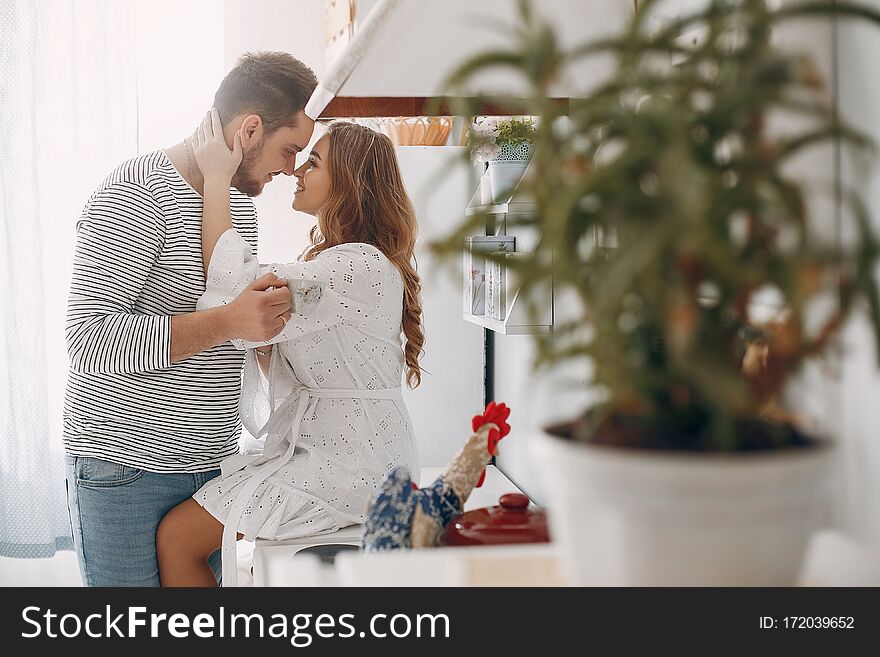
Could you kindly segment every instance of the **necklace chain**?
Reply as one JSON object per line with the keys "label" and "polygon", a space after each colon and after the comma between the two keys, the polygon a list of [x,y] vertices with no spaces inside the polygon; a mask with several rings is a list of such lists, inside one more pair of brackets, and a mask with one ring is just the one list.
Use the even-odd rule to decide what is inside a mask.
{"label": "necklace chain", "polygon": [[192,163],[186,138],[184,138],[183,142],[185,150],[189,171],[189,177],[191,186],[195,189],[194,174]]}

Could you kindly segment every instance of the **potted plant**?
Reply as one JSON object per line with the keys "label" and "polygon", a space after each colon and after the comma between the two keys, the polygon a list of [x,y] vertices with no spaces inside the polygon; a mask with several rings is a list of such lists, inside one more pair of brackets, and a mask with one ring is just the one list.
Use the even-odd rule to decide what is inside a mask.
{"label": "potted plant", "polygon": [[535,123],[530,117],[492,117],[482,116],[475,119],[469,134],[468,149],[475,163],[487,162],[492,199],[496,203],[504,202],[520,180],[527,167],[534,149]]}
{"label": "potted plant", "polygon": [[[648,16],[656,1],[645,0],[623,33],[563,53],[552,31],[520,2],[521,23],[511,50],[487,53],[462,66],[450,80],[452,95],[476,72],[496,65],[515,69],[527,78],[535,94],[521,110],[539,115],[532,164],[522,185],[535,201],[534,217],[508,217],[508,232],[524,225],[541,233],[533,257],[505,263],[519,275],[524,291],[548,282],[579,300],[571,321],[556,321],[552,334],[536,336],[539,367],[573,359],[589,359],[593,384],[583,397],[600,399],[575,420],[549,428],[535,439],[535,455],[545,475],[552,534],[561,547],[571,582],[592,585],[789,585],[795,582],[809,536],[820,524],[833,443],[800,424],[785,405],[785,388],[806,361],[824,353],[853,309],[866,309],[880,350],[880,304],[874,270],[880,249],[858,191],[828,186],[843,208],[850,239],[840,244],[828,239],[789,166],[816,144],[839,142],[864,155],[871,144],[839,121],[817,94],[822,82],[809,58],[777,49],[770,31],[795,18],[838,15],[880,23],[877,11],[849,2],[787,3],[773,10],[762,0],[713,0],[672,26],[648,35]],[[573,60],[610,53],[616,62],[607,80],[565,109],[550,99],[550,85]],[[464,236],[484,225],[485,217],[471,217],[435,247],[440,254],[457,254]],[[680,32],[702,27],[705,38],[696,44],[681,45]],[[782,114],[797,117],[781,132],[768,126]],[[769,293],[772,317],[759,320],[756,310]],[[462,101],[461,113],[473,115],[472,101]]]}

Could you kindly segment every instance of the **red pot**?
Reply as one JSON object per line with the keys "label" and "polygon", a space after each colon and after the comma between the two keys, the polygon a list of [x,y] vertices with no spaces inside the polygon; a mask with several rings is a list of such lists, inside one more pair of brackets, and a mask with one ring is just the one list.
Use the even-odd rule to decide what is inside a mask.
{"label": "red pot", "polygon": [[533,543],[549,543],[546,514],[544,509],[529,508],[529,497],[519,493],[508,493],[500,497],[500,505],[492,507],[473,510],[459,515],[452,520],[441,535],[438,544],[449,546]]}

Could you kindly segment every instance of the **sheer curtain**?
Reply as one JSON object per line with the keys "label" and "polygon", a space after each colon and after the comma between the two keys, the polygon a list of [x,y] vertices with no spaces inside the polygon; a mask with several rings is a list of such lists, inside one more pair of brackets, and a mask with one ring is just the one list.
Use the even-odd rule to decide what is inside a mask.
{"label": "sheer curtain", "polygon": [[50,557],[58,550],[71,549],[63,472],[61,421],[67,362],[63,326],[76,219],[91,191],[116,164],[136,154],[138,142],[137,102],[133,40],[134,0],[4,0],[0,6],[0,187],[0,298],[3,302],[0,323],[0,556],[22,558]]}

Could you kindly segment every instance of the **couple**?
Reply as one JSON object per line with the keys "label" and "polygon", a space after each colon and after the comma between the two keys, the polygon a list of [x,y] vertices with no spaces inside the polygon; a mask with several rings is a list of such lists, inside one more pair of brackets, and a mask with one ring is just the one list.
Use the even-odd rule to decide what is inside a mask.
{"label": "couple", "polygon": [[[412,263],[417,225],[389,139],[354,123],[332,123],[298,169],[294,157],[309,144],[315,123],[303,111],[317,82],[311,70],[286,53],[246,54],[220,84],[212,110],[193,135],[175,146],[130,160],[116,169],[91,196],[77,225],[77,239],[66,324],[70,368],[64,408],[64,434],[68,504],[76,551],[86,586],[216,585],[222,568],[224,584],[236,582],[235,538],[294,538],[330,531],[363,521],[366,506],[387,472],[401,464],[418,473],[413,427],[400,395],[402,376],[412,388],[420,383],[419,359],[423,343],[419,278]],[[256,213],[252,198],[279,173],[297,177],[293,208],[316,216],[309,247],[294,264],[260,265],[256,259]],[[264,443],[255,454],[237,454],[241,422]]]}

